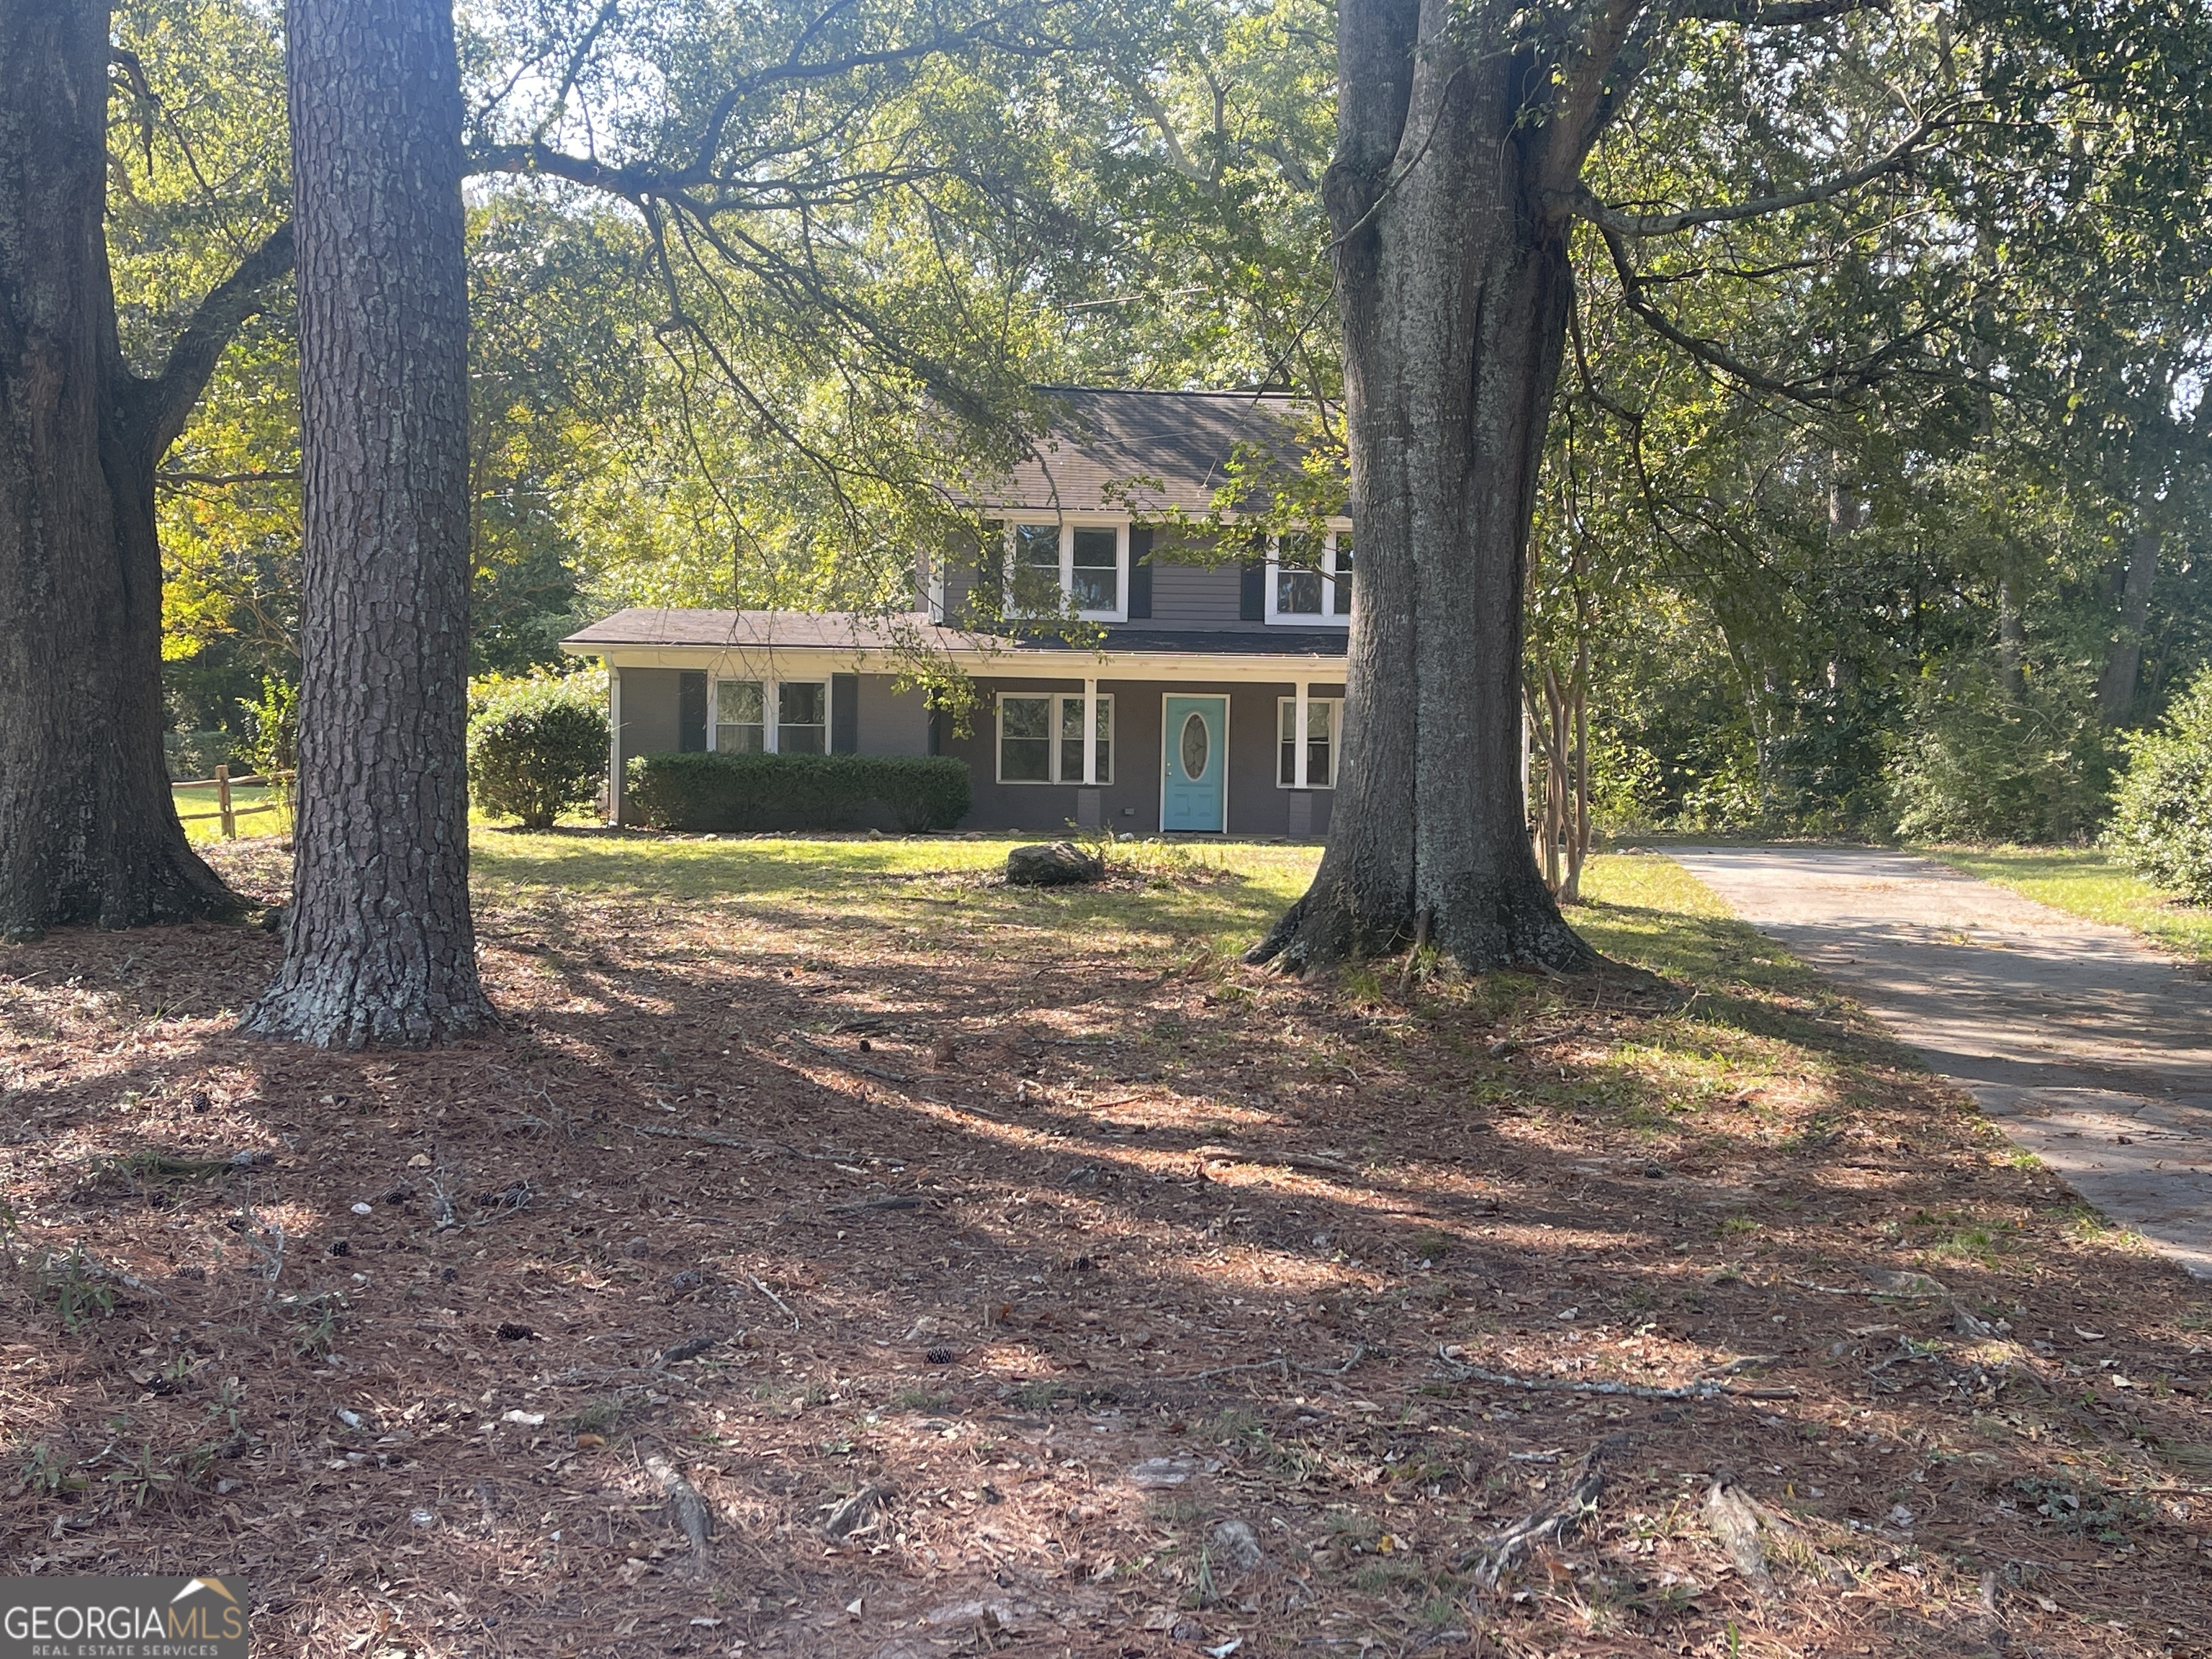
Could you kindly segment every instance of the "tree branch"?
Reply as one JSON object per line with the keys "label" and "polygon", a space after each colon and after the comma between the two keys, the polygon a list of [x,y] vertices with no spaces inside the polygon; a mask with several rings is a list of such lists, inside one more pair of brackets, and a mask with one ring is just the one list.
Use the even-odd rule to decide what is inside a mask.
{"label": "tree branch", "polygon": [[249,483],[298,482],[301,475],[298,469],[216,473],[167,471],[157,471],[154,477],[157,488],[222,487]]}
{"label": "tree branch", "polygon": [[216,365],[243,323],[263,309],[267,287],[292,269],[295,255],[293,228],[289,220],[270,234],[225,280],[203,299],[174,343],[159,374],[137,382],[133,391],[130,418],[137,439],[150,459],[158,459],[177,439]]}
{"label": "tree branch", "polygon": [[1877,161],[1802,189],[1738,204],[1713,205],[1654,215],[1629,214],[1603,204],[1583,185],[1570,193],[1570,210],[1613,236],[1638,239],[1674,234],[1698,226],[1736,222],[1797,207],[1826,202],[1880,178],[1903,171],[1919,155],[1924,139],[1949,123],[1923,119],[1909,136]]}
{"label": "tree branch", "polygon": [[1770,28],[1801,26],[1826,21],[1863,10],[1890,11],[1890,0],[1774,0],[1769,4],[1759,0],[1679,0],[1674,13],[1678,19],[1733,22],[1746,27]]}
{"label": "tree branch", "polygon": [[1743,362],[1714,343],[1690,334],[1673,323],[1645,295],[1644,280],[1634,270],[1623,236],[1600,222],[1598,227],[1621,285],[1624,302],[1656,332],[1697,360],[1755,390],[1802,403],[1832,402],[1839,395],[1834,388],[1816,384],[1779,380]]}

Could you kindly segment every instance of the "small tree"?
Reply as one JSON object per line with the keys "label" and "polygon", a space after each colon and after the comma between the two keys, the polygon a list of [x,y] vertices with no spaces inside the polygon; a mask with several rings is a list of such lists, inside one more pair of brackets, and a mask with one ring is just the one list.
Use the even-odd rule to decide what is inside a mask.
{"label": "small tree", "polygon": [[604,674],[595,672],[564,677],[545,675],[492,683],[473,697],[468,740],[468,769],[471,791],[477,805],[489,814],[517,817],[525,829],[550,829],[561,811],[590,803],[606,772],[610,740]]}
{"label": "small tree", "polygon": [[253,772],[265,778],[276,798],[288,808],[293,799],[293,775],[297,765],[298,717],[298,686],[277,677],[264,675],[261,682],[261,696],[254,700],[240,699],[239,706],[250,720],[252,732],[240,750]]}
{"label": "small tree", "polygon": [[2196,904],[2212,904],[2212,669],[2206,669],[2173,704],[2159,729],[2129,739],[2130,763],[2118,793],[2115,816],[2105,840],[2130,869],[2159,888],[2180,895]]}

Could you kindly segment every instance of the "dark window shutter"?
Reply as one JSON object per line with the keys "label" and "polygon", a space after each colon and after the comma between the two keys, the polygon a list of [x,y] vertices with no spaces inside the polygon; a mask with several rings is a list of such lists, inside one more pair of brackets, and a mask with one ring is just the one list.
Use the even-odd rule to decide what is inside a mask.
{"label": "dark window shutter", "polygon": [[830,681],[830,751],[835,754],[855,754],[859,752],[859,678],[857,674],[832,674]]}
{"label": "dark window shutter", "polygon": [[679,678],[679,750],[685,753],[703,752],[707,750],[708,676],[703,671],[682,671]]}
{"label": "dark window shutter", "polygon": [[1149,620],[1152,615],[1152,568],[1150,562],[1152,532],[1149,526],[1133,526],[1130,532],[1130,564],[1127,616],[1132,620]]}
{"label": "dark window shutter", "polygon": [[1265,620],[1265,588],[1267,568],[1263,559],[1247,559],[1241,567],[1240,602],[1240,621],[1261,622]]}

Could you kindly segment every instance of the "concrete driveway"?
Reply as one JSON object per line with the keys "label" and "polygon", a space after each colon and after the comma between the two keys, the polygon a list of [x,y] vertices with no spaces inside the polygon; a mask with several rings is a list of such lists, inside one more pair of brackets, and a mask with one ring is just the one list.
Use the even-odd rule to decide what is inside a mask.
{"label": "concrete driveway", "polygon": [[2014,1141],[2034,1152],[2110,1219],[2134,1229],[2198,1277],[2212,1279],[2212,988],[2198,969],[2175,963],[2123,928],[2081,921],[1920,857],[1872,849],[1775,847],[1674,849],[1673,855],[1754,927],[1780,942],[1865,1006],[1938,1073],[1964,1086]]}

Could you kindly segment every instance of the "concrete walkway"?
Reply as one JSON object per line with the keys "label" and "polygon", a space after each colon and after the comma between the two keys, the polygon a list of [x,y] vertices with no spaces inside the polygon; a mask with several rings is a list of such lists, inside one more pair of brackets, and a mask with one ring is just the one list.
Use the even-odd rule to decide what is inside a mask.
{"label": "concrete walkway", "polygon": [[1858,1000],[1940,1074],[1966,1088],[2014,1142],[2032,1151],[2112,1221],[2134,1229],[2198,1277],[2212,1279],[2212,985],[2122,928],[2076,919],[1929,860],[1883,850],[1776,847],[1674,850],[1673,855],[1739,914]]}

